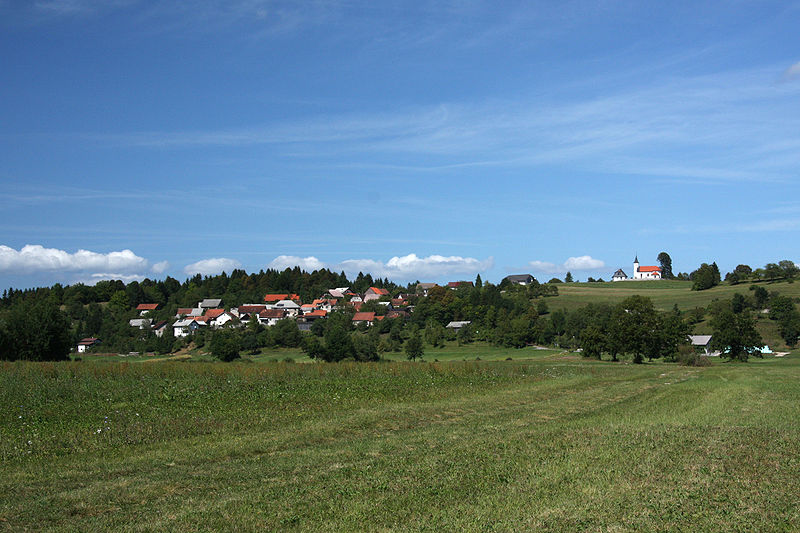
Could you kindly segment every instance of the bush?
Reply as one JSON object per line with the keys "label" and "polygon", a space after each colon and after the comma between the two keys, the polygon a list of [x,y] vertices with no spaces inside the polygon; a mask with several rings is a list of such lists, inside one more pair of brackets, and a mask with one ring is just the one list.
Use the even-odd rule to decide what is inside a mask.
{"label": "bush", "polygon": [[678,348],[677,358],[676,359],[678,363],[684,366],[711,366],[711,362],[707,356],[700,354],[690,345],[680,345]]}

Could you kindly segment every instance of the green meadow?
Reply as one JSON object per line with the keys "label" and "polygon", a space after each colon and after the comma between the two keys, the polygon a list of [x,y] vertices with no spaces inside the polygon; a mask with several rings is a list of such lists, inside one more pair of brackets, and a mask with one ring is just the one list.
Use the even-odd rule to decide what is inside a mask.
{"label": "green meadow", "polygon": [[590,361],[567,354],[529,349],[490,353],[477,348],[462,360],[435,363],[429,349],[424,362],[269,364],[130,360],[126,362],[2,363],[0,371],[0,529],[54,531],[388,531],[794,531],[800,529],[800,371],[797,355],[693,368],[657,362],[641,365]]}
{"label": "green meadow", "polygon": [[751,286],[761,286],[771,292],[775,291],[793,298],[800,298],[800,283],[780,282],[741,283],[733,286],[725,283],[704,291],[691,291],[692,281],[661,280],[659,281],[637,281],[594,283],[567,283],[558,285],[559,296],[545,298],[550,310],[563,309],[577,309],[589,303],[604,303],[615,304],[633,295],[646,296],[652,300],[657,310],[668,311],[676,304],[680,310],[689,310],[698,307],[704,307],[715,300],[729,300],[737,292],[747,296],[752,296]]}

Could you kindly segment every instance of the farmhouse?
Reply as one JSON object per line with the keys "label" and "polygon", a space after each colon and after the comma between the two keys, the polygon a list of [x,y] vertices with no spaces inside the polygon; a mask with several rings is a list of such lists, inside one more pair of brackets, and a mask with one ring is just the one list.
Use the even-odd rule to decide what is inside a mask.
{"label": "farmhouse", "polygon": [[712,335],[689,335],[688,338],[692,346],[697,349],[702,351],[704,355],[709,356],[718,356],[720,352],[711,352],[710,348],[711,346]]}
{"label": "farmhouse", "polygon": [[510,275],[505,277],[503,281],[508,281],[509,283],[524,286],[528,285],[534,282],[535,278],[529,274],[520,274],[518,275]]}
{"label": "farmhouse", "polygon": [[77,353],[85,353],[87,349],[99,344],[101,339],[89,337],[91,338],[85,338],[80,340],[77,346]]}
{"label": "farmhouse", "polygon": [[159,303],[142,303],[137,306],[136,310],[139,311],[140,316],[143,316],[149,312],[157,310]]}

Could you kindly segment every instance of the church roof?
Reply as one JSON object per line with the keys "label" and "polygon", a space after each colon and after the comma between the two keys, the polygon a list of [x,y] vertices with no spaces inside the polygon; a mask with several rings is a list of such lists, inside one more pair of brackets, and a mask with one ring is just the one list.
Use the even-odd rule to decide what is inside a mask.
{"label": "church roof", "polygon": [[660,272],[661,268],[657,266],[640,266],[639,268],[639,272]]}

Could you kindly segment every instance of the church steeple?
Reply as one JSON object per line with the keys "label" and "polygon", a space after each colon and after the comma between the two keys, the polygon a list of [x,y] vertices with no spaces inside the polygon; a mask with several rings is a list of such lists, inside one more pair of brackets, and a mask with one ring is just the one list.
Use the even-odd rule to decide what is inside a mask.
{"label": "church steeple", "polygon": [[637,253],[634,260],[634,263],[637,264],[639,263],[638,258],[638,253]]}

